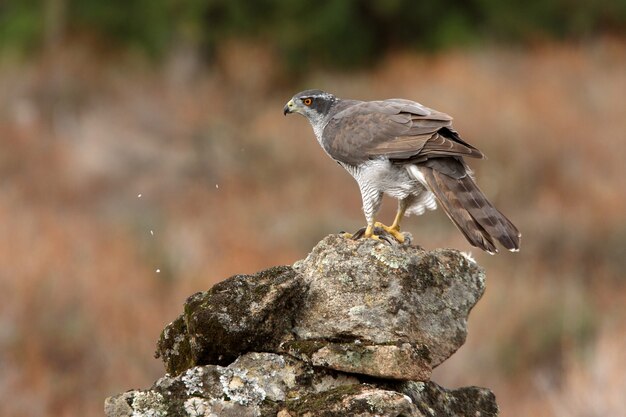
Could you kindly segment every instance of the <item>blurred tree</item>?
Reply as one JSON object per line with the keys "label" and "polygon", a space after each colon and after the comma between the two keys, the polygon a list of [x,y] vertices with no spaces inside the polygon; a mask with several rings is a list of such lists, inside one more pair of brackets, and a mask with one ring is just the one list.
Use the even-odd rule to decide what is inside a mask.
{"label": "blurred tree", "polygon": [[43,34],[43,14],[41,9],[37,0],[23,0],[25,1],[0,2],[0,49],[18,51],[30,50],[36,46],[41,41]]}
{"label": "blurred tree", "polygon": [[290,65],[306,65],[314,59],[318,65],[351,66],[370,62],[382,52],[390,48],[411,48],[436,49],[493,39],[500,42],[524,42],[554,37],[563,39],[587,36],[603,32],[626,34],[626,0],[529,0],[522,2],[511,0],[450,0],[428,1],[400,0],[319,0],[314,2],[299,0],[107,0],[4,0],[0,5],[0,49],[28,52],[60,38],[62,34],[75,35],[89,34],[112,46],[137,49],[153,57],[161,57],[180,39],[192,41],[206,56],[210,56],[219,42],[226,37],[247,37],[258,38],[278,47]]}
{"label": "blurred tree", "polygon": [[67,0],[47,0],[44,5],[44,26],[43,30],[44,44],[48,48],[54,48],[62,39],[65,28],[67,7]]}
{"label": "blurred tree", "polygon": [[95,32],[100,38],[117,45],[125,45],[145,51],[150,55],[161,55],[165,50],[173,30],[173,22],[169,12],[173,2],[169,0],[109,0],[105,1],[97,0],[69,0],[70,4],[69,11],[70,29],[80,32]]}

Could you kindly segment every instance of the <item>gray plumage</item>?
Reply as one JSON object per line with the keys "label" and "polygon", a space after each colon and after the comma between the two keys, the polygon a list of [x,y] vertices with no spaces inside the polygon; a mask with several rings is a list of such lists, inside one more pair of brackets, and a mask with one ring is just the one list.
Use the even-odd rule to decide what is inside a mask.
{"label": "gray plumage", "polygon": [[357,180],[362,196],[364,213],[367,221],[366,235],[373,237],[374,221],[384,194],[398,199],[398,213],[392,227],[380,225],[400,240],[399,223],[402,215],[421,214],[427,209],[434,210],[438,202],[449,217],[472,245],[491,253],[497,252],[494,240],[511,251],[518,251],[521,235],[514,225],[490,203],[474,182],[471,172],[463,157],[485,158],[480,151],[462,139],[452,127],[452,118],[446,114],[426,107],[414,101],[399,99],[367,102],[341,99],[320,90],[307,90],[295,95],[284,108],[284,114],[296,112],[305,116],[311,124],[318,141],[327,154],[345,168]]}

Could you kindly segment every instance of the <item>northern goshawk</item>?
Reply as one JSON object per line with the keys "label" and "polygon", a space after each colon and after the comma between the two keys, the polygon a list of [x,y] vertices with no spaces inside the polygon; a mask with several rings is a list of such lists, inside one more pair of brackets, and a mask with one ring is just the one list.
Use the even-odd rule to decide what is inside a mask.
{"label": "northern goshawk", "polygon": [[[452,127],[450,116],[409,100],[391,99],[380,101],[364,101],[341,99],[321,90],[306,90],[295,95],[284,107],[284,114],[299,113],[306,117],[312,125],[316,138],[328,155],[346,169],[357,181],[362,195],[363,209],[367,223],[363,236],[377,239],[374,228],[379,227],[403,243],[404,235],[399,231],[402,215],[423,214],[426,209],[434,210],[438,203],[471,244],[490,253],[496,253],[495,239],[510,252],[519,250],[521,235],[515,226],[489,202],[474,181],[471,171],[464,161],[463,157],[484,158],[483,153],[462,139]],[[388,226],[374,221],[385,193],[398,200],[398,210],[392,225]]]}

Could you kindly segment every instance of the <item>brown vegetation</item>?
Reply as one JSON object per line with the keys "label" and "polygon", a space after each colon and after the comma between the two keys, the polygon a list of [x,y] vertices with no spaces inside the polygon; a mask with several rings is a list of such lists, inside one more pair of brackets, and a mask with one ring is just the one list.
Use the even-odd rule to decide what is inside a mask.
{"label": "brown vegetation", "polygon": [[[408,97],[455,116],[455,126],[467,140],[485,152],[490,159],[472,164],[483,190],[524,233],[520,254],[474,255],[487,270],[488,290],[470,319],[468,343],[436,372],[433,379],[447,386],[482,385],[495,389],[504,416],[620,415],[624,410],[624,366],[626,238],[626,139],[626,43],[604,39],[579,46],[547,45],[528,51],[480,50],[433,55],[391,54],[373,71],[348,73],[314,71],[299,83],[280,81],[298,77],[280,72],[270,51],[255,46],[253,63],[234,45],[220,53],[218,64],[203,70],[179,57],[158,71],[119,57],[102,58],[81,47],[66,48],[36,63],[0,66],[0,339],[0,415],[98,416],[105,396],[154,381],[163,371],[161,363],[152,357],[159,332],[176,315],[187,296],[235,273],[250,273],[272,265],[290,263],[302,257],[326,234],[362,227],[359,193],[352,179],[321,152],[305,119],[282,117],[283,103],[297,90],[312,87],[328,89],[343,97],[367,98]],[[469,245],[440,211],[405,220],[405,227],[424,248],[454,247],[470,251]],[[394,203],[386,203],[382,217],[392,219]]]}

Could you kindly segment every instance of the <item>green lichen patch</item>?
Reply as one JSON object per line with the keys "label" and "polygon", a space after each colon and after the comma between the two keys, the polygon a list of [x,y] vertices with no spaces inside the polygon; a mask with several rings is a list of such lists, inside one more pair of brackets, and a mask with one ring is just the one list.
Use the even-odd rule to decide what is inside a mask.
{"label": "green lichen patch", "polygon": [[424,346],[417,346],[407,343],[373,344],[368,345],[352,343],[353,344],[329,344],[312,355],[312,365],[326,367],[347,373],[367,375],[383,378],[406,380],[429,380],[432,370],[428,348]]}
{"label": "green lichen patch", "polygon": [[282,344],[281,349],[293,356],[302,359],[310,359],[313,354],[328,344],[328,341],[324,340],[294,340]]}
{"label": "green lichen patch", "polygon": [[155,355],[156,358],[162,358],[167,372],[176,375],[193,366],[193,359],[186,325],[183,316],[179,316],[177,319],[164,328],[157,343],[157,349]]}
{"label": "green lichen patch", "polygon": [[[357,395],[362,392],[367,385],[354,384],[341,386],[324,392],[310,394],[299,398],[295,400],[289,400],[284,403],[284,409],[288,411],[292,416],[301,416],[307,413],[313,413],[313,415],[326,415],[331,416],[334,414],[322,414],[326,411],[329,412],[334,408],[341,406],[342,400],[349,396]],[[344,410],[346,414],[341,414],[342,416],[349,415],[347,411],[352,411],[356,412],[356,410]]]}
{"label": "green lichen patch", "polygon": [[408,258],[405,256],[401,256],[389,250],[372,250],[372,255],[387,268],[396,269],[406,269],[408,265]]}
{"label": "green lichen patch", "polygon": [[132,417],[164,417],[167,413],[167,405],[165,404],[163,396],[157,392],[149,390],[150,391],[139,391],[135,393],[132,399]]}
{"label": "green lichen patch", "polygon": [[353,416],[392,416],[396,417],[416,415],[414,406],[409,397],[394,391],[385,390],[369,384],[356,384],[338,387],[321,393],[310,394],[286,403],[280,408],[284,410],[282,415],[299,416],[322,416],[326,417]]}
{"label": "green lichen patch", "polygon": [[485,388],[475,387],[466,387],[453,390],[449,390],[442,387],[431,381],[427,382],[408,382],[389,387],[405,394],[409,396],[417,407],[424,415],[470,417],[478,416],[485,417],[497,417],[499,412],[494,393]]}
{"label": "green lichen patch", "polygon": [[289,333],[294,319],[297,315],[306,289],[299,275],[289,265],[270,268],[253,275],[236,275],[216,285],[208,291],[197,293],[188,298],[184,308],[184,314],[165,328],[157,345],[157,356],[162,358],[169,373],[178,374],[193,366],[210,364],[227,365],[240,355],[251,350],[262,351],[275,351],[284,335]]}

